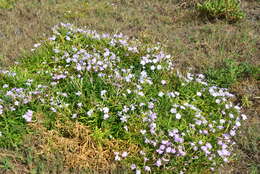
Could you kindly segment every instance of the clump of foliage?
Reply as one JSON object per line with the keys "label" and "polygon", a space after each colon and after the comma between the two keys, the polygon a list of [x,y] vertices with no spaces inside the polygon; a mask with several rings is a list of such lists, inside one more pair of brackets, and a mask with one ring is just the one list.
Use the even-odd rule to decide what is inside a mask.
{"label": "clump of foliage", "polygon": [[17,0],[0,0],[0,10],[2,8],[6,9],[10,9],[13,8],[14,5]]}
{"label": "clump of foliage", "polygon": [[[37,113],[44,113],[44,124],[47,129],[55,129],[55,120],[61,117],[87,125],[92,131],[91,136],[98,142],[102,144],[103,140],[126,141],[126,145],[117,149],[113,149],[115,161],[138,173],[142,171],[148,172],[189,173],[195,172],[199,173],[209,169],[213,170],[221,164],[232,159],[232,148],[234,144],[233,138],[241,125],[241,121],[247,118],[241,111],[241,106],[233,104],[234,96],[225,88],[209,85],[202,74],[181,73],[174,68],[174,62],[171,55],[165,54],[161,44],[151,45],[143,44],[136,40],[132,40],[121,34],[110,35],[106,34],[99,34],[95,31],[77,28],[70,24],[60,24],[53,28],[54,35],[47,40],[40,44],[34,44],[33,55],[28,58],[23,59],[21,63],[8,70],[0,70],[0,85],[0,147],[9,147],[18,142],[20,137],[30,131],[26,126],[32,122],[43,122],[38,118]],[[138,153],[128,148],[131,144],[138,145]],[[16,131],[16,125],[20,126],[19,130],[25,131]]]}
{"label": "clump of foliage", "polygon": [[207,0],[205,1],[197,4],[197,8],[201,15],[204,16],[208,17],[210,19],[224,19],[230,22],[235,22],[245,17],[245,13],[241,10],[240,5],[240,1],[238,0]]}
{"label": "clump of foliage", "polygon": [[223,87],[229,87],[237,81],[237,80],[248,77],[259,78],[259,75],[260,71],[258,67],[253,66],[253,65],[246,62],[239,63],[232,59],[226,59],[222,62],[220,67],[216,68],[209,68],[205,74],[206,74],[208,81],[216,85]]}

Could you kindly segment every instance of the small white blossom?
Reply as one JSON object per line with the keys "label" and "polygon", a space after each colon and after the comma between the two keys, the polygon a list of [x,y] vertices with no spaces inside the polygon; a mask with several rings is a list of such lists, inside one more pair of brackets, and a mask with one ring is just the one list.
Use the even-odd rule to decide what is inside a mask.
{"label": "small white blossom", "polygon": [[73,114],[72,117],[73,119],[77,118],[77,114]]}
{"label": "small white blossom", "polygon": [[75,93],[77,96],[81,96],[82,93],[79,91]]}
{"label": "small white blossom", "polygon": [[177,113],[176,115],[176,119],[181,119],[181,114]]}
{"label": "small white blossom", "polygon": [[242,119],[245,120],[247,119],[247,116],[245,114],[241,114]]}
{"label": "small white blossom", "polygon": [[102,90],[101,92],[101,96],[103,96],[108,92],[106,90]]}
{"label": "small white blossom", "polygon": [[162,69],[162,66],[161,65],[157,65],[157,69],[160,70]]}
{"label": "small white blossom", "polygon": [[139,90],[138,95],[143,96],[144,96],[144,94],[141,90],[140,92]]}
{"label": "small white blossom", "polygon": [[164,93],[160,91],[158,95],[159,97],[163,97],[164,95]]}
{"label": "small white blossom", "polygon": [[145,166],[144,169],[145,171],[150,172],[151,170],[152,169],[148,166]]}
{"label": "small white blossom", "polygon": [[197,96],[202,96],[202,93],[201,92],[197,92]]}
{"label": "small white blossom", "polygon": [[177,112],[176,108],[171,108],[170,112],[173,114],[177,113]]}
{"label": "small white blossom", "polygon": [[164,85],[166,84],[166,80],[161,80],[161,84]]}
{"label": "small white blossom", "polygon": [[104,114],[104,120],[108,119],[109,118],[109,114]]}
{"label": "small white blossom", "polygon": [[122,154],[123,159],[124,158],[128,156],[128,154],[125,150]]}
{"label": "small white blossom", "polygon": [[89,110],[87,113],[88,116],[91,116],[93,114],[93,110]]}
{"label": "small white blossom", "polygon": [[22,117],[27,121],[25,122],[31,122],[32,121],[33,111],[32,110],[28,110]]}
{"label": "small white blossom", "polygon": [[105,107],[102,109],[104,113],[108,113],[109,112],[109,108],[107,107]]}
{"label": "small white blossom", "polygon": [[141,174],[141,170],[137,169],[139,170],[136,170],[136,174]]}
{"label": "small white blossom", "polygon": [[133,164],[130,166],[131,170],[135,170],[136,169],[136,165],[134,164]]}

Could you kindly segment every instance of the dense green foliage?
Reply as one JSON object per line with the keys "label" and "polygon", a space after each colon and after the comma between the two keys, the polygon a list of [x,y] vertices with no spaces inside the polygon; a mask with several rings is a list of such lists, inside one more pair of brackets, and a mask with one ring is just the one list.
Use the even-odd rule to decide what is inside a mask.
{"label": "dense green foliage", "polygon": [[201,14],[202,15],[207,17],[210,19],[225,19],[230,22],[235,22],[245,17],[245,13],[241,10],[239,0],[207,0],[205,1],[197,4],[197,8]]}
{"label": "dense green foliage", "polygon": [[228,87],[229,87],[240,79],[244,78],[244,79],[249,77],[257,79],[259,76],[260,72],[259,67],[255,67],[255,66],[245,62],[241,63],[238,63],[236,62],[232,59],[225,59],[219,66],[218,68],[209,68],[207,72],[206,73],[207,79],[212,83],[219,86],[227,88]]}

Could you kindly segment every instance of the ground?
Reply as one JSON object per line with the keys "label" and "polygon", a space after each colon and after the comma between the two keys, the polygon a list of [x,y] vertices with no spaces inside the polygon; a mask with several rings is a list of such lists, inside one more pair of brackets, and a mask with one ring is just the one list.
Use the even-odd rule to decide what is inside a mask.
{"label": "ground", "polygon": [[[0,66],[7,66],[12,65],[18,58],[23,56],[31,49],[33,44],[50,35],[52,27],[61,22],[69,22],[79,26],[85,26],[90,29],[110,33],[121,32],[131,37],[135,37],[145,42],[160,42],[167,46],[167,51],[173,55],[179,68],[184,69],[190,68],[195,72],[209,73],[210,69],[212,76],[217,75],[222,71],[226,60],[232,60],[235,66],[225,66],[229,68],[226,73],[238,67],[242,63],[247,63],[248,67],[259,67],[260,61],[260,4],[259,0],[246,0],[242,2],[242,8],[246,13],[245,19],[231,24],[220,20],[210,21],[199,16],[194,6],[195,1],[181,0],[128,0],[109,0],[105,1],[93,0],[89,1],[77,0],[32,0],[30,1],[24,0],[11,1],[12,5],[0,5]],[[228,84],[232,92],[238,95],[238,101],[244,104],[245,111],[249,118],[243,126],[239,135],[236,139],[237,145],[237,159],[220,169],[221,173],[259,173],[260,169],[260,119],[259,115],[260,105],[259,73],[253,76],[245,74],[240,77],[235,75],[233,79],[227,79]],[[34,137],[26,137],[24,141],[24,149],[1,150],[0,167],[0,171],[7,173],[37,173],[35,167],[42,168],[46,165],[52,165],[53,171],[48,171],[51,173],[58,173],[66,168],[66,164],[62,164],[62,160],[58,160],[50,162],[45,159],[41,159],[35,158],[34,150],[39,144],[33,142],[29,139],[36,139],[44,135],[40,133]],[[59,141],[54,131],[51,138]],[[61,159],[66,157],[54,157],[54,159]],[[69,172],[76,172],[65,169]],[[31,151],[27,151],[30,146]]]}

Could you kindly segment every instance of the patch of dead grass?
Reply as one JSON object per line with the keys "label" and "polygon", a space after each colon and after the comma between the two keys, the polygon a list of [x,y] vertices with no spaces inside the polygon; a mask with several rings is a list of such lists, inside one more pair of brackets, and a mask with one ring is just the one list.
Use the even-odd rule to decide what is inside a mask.
{"label": "patch of dead grass", "polygon": [[53,160],[57,157],[56,152],[61,156],[66,167],[76,169],[90,169],[91,171],[95,171],[105,173],[108,171],[113,171],[118,170],[118,164],[114,162],[114,153],[112,149],[120,150],[128,147],[128,151],[134,154],[138,152],[138,145],[129,144],[128,142],[120,140],[105,140],[101,143],[95,141],[91,135],[90,129],[86,126],[78,122],[74,122],[68,121],[63,122],[57,121],[55,125],[56,129],[54,130],[48,130],[41,125],[37,123],[30,124],[32,128],[37,131],[38,134],[32,135],[33,142],[37,142],[36,151],[38,155],[45,156],[46,159]]}

